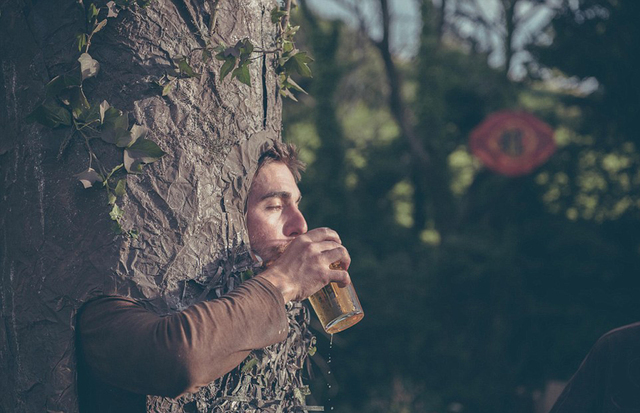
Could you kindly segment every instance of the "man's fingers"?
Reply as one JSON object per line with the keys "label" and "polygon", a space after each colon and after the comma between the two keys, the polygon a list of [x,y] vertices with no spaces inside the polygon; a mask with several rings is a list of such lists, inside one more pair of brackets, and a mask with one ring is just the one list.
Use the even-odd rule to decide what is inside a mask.
{"label": "man's fingers", "polygon": [[309,238],[312,242],[331,241],[335,242],[339,244],[342,244],[341,240],[338,234],[333,230],[329,228],[323,227],[321,228],[317,228],[309,231],[302,236]]}
{"label": "man's fingers", "polygon": [[[330,263],[330,267],[333,270],[341,269],[348,270],[351,260],[347,249],[342,246],[338,246],[330,249],[328,248],[322,252],[323,256],[328,259]],[[336,264],[338,262],[339,266]]]}
{"label": "man's fingers", "polygon": [[347,271],[339,270],[332,270],[331,273],[331,282],[335,282],[340,288],[344,288],[345,287],[351,283],[350,277]]}

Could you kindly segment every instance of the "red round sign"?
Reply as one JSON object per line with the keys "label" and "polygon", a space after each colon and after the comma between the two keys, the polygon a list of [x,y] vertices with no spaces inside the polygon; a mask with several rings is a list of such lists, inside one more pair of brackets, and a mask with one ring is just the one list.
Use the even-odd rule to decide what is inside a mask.
{"label": "red round sign", "polygon": [[517,176],[527,174],[547,160],[554,152],[556,148],[553,129],[548,125],[534,116],[526,112],[500,111],[490,115],[470,133],[469,143],[472,153],[480,159],[486,167],[499,173],[510,176]]}

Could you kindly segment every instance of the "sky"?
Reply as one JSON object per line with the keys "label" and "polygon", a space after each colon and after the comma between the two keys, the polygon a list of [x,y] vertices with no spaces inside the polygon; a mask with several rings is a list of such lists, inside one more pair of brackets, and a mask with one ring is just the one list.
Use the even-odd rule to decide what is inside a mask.
{"label": "sky", "polygon": [[[389,0],[392,20],[391,33],[391,47],[395,55],[401,58],[412,58],[418,50],[418,40],[420,29],[419,0]],[[381,35],[379,5],[377,0],[309,0],[309,5],[320,15],[326,18],[338,18],[345,21],[354,26],[358,26],[358,21],[353,11],[349,10],[349,6],[358,5],[366,22],[371,36],[378,39]],[[493,50],[489,57],[489,64],[497,68],[504,64],[504,54],[501,37],[498,33],[478,35],[478,27],[462,20],[457,20],[456,25],[462,33],[475,35],[486,50]],[[529,40],[531,34],[537,32],[548,23],[553,14],[551,8],[541,7],[527,20],[527,24],[520,28],[514,36],[513,43],[516,49],[521,49]],[[494,21],[500,21],[500,11],[499,0],[477,0],[482,6],[482,12],[487,19]],[[511,75],[515,78],[521,78],[525,73],[524,64],[529,56],[525,51],[515,53]],[[528,2],[522,1],[517,10],[517,14],[526,14],[530,8]],[[548,0],[548,4],[553,6],[556,0]],[[435,4],[439,5],[439,0],[434,0]],[[449,2],[450,7],[454,2]]]}

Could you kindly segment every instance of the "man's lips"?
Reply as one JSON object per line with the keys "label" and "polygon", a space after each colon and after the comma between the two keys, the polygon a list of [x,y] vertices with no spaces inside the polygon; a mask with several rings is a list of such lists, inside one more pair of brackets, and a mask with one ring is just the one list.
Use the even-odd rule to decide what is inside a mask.
{"label": "man's lips", "polygon": [[288,247],[293,240],[278,241],[274,241],[270,243],[271,245],[261,248],[259,247],[254,249],[254,253],[260,257],[263,261],[266,266],[270,265],[281,256]]}

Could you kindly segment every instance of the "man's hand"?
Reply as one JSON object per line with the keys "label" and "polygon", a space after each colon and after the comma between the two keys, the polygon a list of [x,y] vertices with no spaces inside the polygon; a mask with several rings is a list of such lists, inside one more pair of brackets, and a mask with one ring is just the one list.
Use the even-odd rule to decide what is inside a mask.
{"label": "man's hand", "polygon": [[[328,228],[318,228],[296,237],[288,246],[281,256],[274,261],[269,268],[259,275],[275,285],[281,292],[286,302],[303,300],[316,292],[330,282],[335,282],[341,287],[347,286],[351,281],[347,271],[351,261],[350,257],[336,232]],[[330,265],[339,261],[341,269],[331,269]]]}

